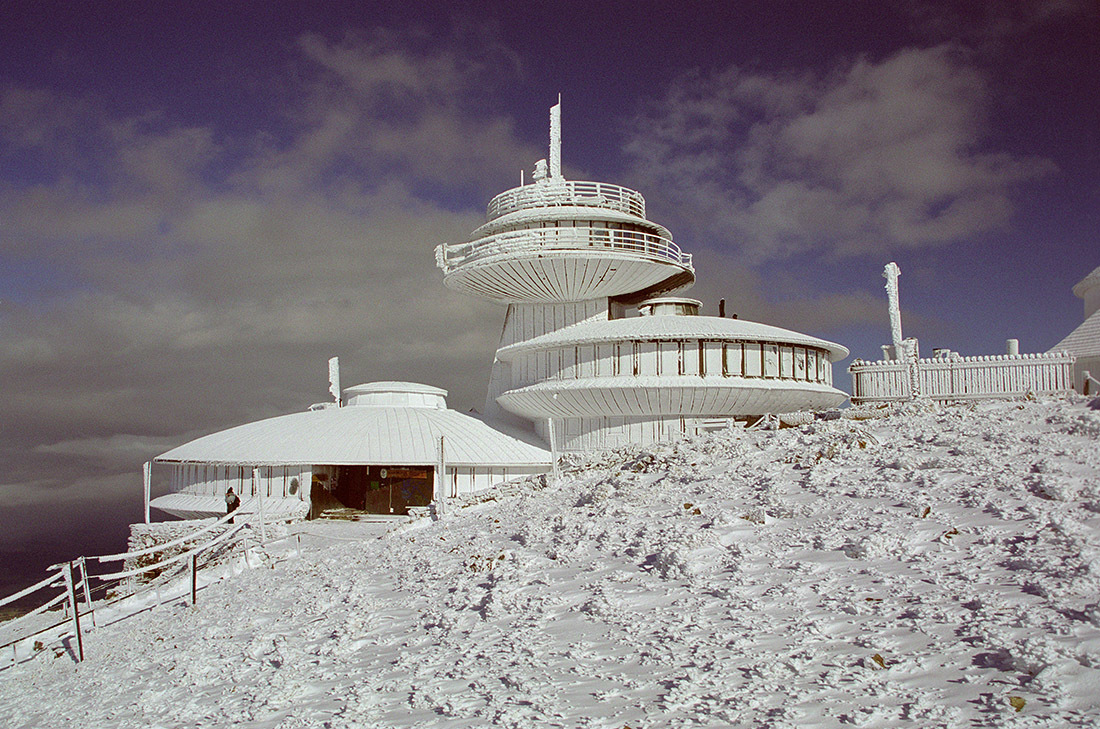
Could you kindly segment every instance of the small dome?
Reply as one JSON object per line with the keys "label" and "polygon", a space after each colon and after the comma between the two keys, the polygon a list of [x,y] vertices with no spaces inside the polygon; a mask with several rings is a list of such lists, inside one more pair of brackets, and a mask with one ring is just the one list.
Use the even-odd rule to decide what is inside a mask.
{"label": "small dome", "polygon": [[412,407],[446,409],[447,390],[418,383],[386,381],[362,384],[344,389],[346,404],[352,407]]}

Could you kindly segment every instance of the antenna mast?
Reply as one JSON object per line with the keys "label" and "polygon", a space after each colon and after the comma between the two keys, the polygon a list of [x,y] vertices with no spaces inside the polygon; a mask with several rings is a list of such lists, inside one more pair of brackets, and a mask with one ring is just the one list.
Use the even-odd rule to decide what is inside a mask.
{"label": "antenna mast", "polygon": [[552,179],[562,179],[561,168],[561,95],[559,92],[558,99],[558,103],[550,109],[550,136],[549,159],[549,177]]}

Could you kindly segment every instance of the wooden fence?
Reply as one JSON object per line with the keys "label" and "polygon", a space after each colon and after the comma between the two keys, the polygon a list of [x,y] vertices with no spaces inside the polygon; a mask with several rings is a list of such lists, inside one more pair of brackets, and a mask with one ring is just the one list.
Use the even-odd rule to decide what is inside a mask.
{"label": "wooden fence", "polygon": [[916,367],[917,395],[939,401],[1008,398],[1036,394],[1062,394],[1073,390],[1073,372],[1075,357],[1065,352],[1055,353],[920,359],[914,362],[898,361],[868,362],[858,359],[848,368],[852,378],[852,403],[857,405],[867,403],[903,401],[911,398],[910,369]]}

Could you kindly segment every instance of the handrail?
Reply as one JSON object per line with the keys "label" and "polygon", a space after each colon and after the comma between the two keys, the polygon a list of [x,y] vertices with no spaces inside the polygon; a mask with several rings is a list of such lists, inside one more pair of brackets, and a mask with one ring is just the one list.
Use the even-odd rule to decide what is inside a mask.
{"label": "handrail", "polygon": [[205,543],[154,564],[119,572],[92,576],[100,580],[119,579],[133,576],[156,569],[161,569],[189,557],[193,553],[198,553],[222,541],[235,534],[249,524],[241,523],[217,536]]}
{"label": "handrail", "polygon": [[692,270],[692,256],[683,252],[675,242],[668,238],[647,232],[613,229],[578,227],[566,228],[548,227],[508,231],[476,240],[458,244],[442,244],[437,249],[437,263],[446,274],[463,265],[497,255],[509,255],[520,252],[548,250],[567,250],[591,248],[635,252],[667,260]]}
{"label": "handrail", "polygon": [[36,591],[45,587],[51,586],[56,582],[63,582],[63,576],[60,571],[35,584],[7,597],[0,599],[0,606],[6,605]]}
{"label": "handrail", "polygon": [[190,540],[225,523],[235,516],[243,516],[243,513],[235,511],[229,513],[207,526],[197,531],[165,543],[152,546],[138,551],[90,557],[86,559],[100,562],[119,561],[160,551],[172,547]]}
{"label": "handrail", "polygon": [[546,180],[504,191],[491,199],[487,207],[487,219],[492,220],[508,213],[532,207],[567,206],[597,207],[622,211],[645,219],[645,201],[641,193],[625,187],[609,183],[582,181]]}
{"label": "handrail", "polygon": [[[44,612],[56,605],[68,599],[69,596],[64,592],[62,592],[46,603],[20,616],[17,619],[27,618]],[[83,579],[78,585],[78,587],[83,586]]]}

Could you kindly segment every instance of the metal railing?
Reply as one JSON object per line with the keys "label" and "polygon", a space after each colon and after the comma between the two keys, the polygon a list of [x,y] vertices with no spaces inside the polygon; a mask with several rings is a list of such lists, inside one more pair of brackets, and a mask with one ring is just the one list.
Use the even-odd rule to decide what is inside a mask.
{"label": "metal railing", "polygon": [[693,271],[691,254],[684,253],[676,243],[669,239],[654,234],[636,231],[585,227],[547,227],[509,231],[461,244],[442,244],[436,248],[437,265],[446,274],[461,266],[500,255],[555,250],[604,250],[634,253],[674,263]]}
{"label": "metal railing", "polygon": [[598,182],[555,180],[544,180],[508,190],[495,196],[487,205],[487,218],[492,220],[508,213],[524,209],[551,206],[570,206],[595,207],[616,210],[645,218],[645,201],[643,196],[636,191],[617,185]]}
{"label": "metal railing", "polygon": [[[920,396],[936,400],[965,400],[1016,397],[1029,394],[1059,394],[1073,390],[1073,369],[1075,357],[1066,353],[1032,354],[942,358],[916,360]],[[910,362],[904,361],[869,362],[857,360],[848,368],[852,378],[852,403],[906,401],[911,398],[909,382]]]}

